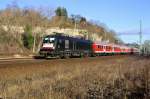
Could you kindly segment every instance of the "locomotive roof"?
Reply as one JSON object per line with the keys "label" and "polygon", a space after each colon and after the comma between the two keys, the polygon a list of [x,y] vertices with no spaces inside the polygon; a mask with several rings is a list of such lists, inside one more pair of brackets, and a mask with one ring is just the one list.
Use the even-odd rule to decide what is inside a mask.
{"label": "locomotive roof", "polygon": [[92,41],[81,38],[71,36],[67,35],[55,34],[50,34],[52,35],[47,35],[44,37],[54,37],[64,39],[68,39],[77,41],[88,42],[92,42]]}

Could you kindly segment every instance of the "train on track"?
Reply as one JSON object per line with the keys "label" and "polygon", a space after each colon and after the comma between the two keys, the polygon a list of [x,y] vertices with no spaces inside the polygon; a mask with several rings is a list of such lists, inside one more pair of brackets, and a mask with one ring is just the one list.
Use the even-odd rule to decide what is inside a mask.
{"label": "train on track", "polygon": [[45,57],[43,58],[50,57],[57,57],[62,58],[77,57],[75,56],[82,57],[90,57],[94,56],[109,55],[127,54],[132,54],[137,53],[140,51],[136,48],[120,45],[107,43],[98,42],[94,42],[90,40],[88,40],[81,38],[73,37],[64,35],[59,33],[56,33],[52,35],[48,35],[43,38],[43,41],[39,52],[40,56]]}

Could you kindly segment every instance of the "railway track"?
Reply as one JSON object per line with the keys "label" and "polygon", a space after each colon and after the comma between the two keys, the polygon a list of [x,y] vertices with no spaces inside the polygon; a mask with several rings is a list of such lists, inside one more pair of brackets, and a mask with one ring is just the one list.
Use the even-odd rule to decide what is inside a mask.
{"label": "railway track", "polygon": [[72,61],[74,64],[74,60],[76,62],[86,61],[88,62],[89,61],[100,60],[104,60],[108,59],[106,60],[116,59],[114,58],[118,59],[123,57],[127,57],[130,55],[118,55],[116,56],[105,56],[93,57],[81,58],[77,58],[61,59],[50,58],[44,59],[35,59],[30,57],[28,58],[1,58],[0,61],[0,67],[20,66],[24,66],[37,65],[51,64],[52,62],[52,64],[55,63],[68,62]]}
{"label": "railway track", "polygon": [[10,61],[23,60],[32,60],[34,58],[0,58],[0,62],[3,61]]}

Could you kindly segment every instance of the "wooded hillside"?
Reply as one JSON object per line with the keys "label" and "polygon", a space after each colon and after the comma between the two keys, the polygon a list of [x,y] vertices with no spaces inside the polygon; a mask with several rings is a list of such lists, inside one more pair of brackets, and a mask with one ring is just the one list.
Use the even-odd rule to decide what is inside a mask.
{"label": "wooded hillside", "polygon": [[[83,29],[88,31],[89,35],[96,34],[100,37],[101,37],[103,41],[106,40],[113,43],[118,43],[119,39],[114,31],[110,30],[103,25],[104,24],[99,24],[99,22],[93,22],[88,20],[84,17],[80,15],[76,15],[72,14],[73,15],[68,14],[67,9],[63,7],[59,7],[55,9],[45,8],[31,8],[33,7],[20,8],[17,4],[13,3],[6,8],[0,10],[0,33],[1,41],[4,39],[8,42],[0,42],[0,50],[5,49],[9,50],[10,48],[10,54],[11,52],[15,53],[11,50],[13,46],[13,49],[21,49],[21,50],[16,52],[22,52],[22,48],[23,49],[32,50],[33,46],[33,42],[30,43],[32,43],[30,48],[24,45],[23,38],[23,36],[17,33],[12,33],[15,31],[13,31],[9,28],[13,26],[18,27],[24,27],[25,32],[29,32],[25,30],[26,28],[27,27],[31,27],[29,28],[33,29],[36,27],[48,28],[59,27],[60,29],[64,28],[77,29]],[[32,29],[30,35],[31,35],[30,40],[33,39],[34,35],[32,31]],[[39,37],[35,37],[38,39],[35,45],[38,46],[38,44],[40,41]],[[6,26],[8,27],[8,30],[6,31],[1,27]],[[4,36],[7,35],[9,36]]]}

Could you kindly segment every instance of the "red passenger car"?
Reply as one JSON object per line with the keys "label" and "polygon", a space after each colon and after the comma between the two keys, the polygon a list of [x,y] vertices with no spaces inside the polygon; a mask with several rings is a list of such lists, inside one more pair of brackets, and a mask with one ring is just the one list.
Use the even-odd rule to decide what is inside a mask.
{"label": "red passenger car", "polygon": [[104,55],[106,55],[111,54],[109,55],[116,54],[130,54],[135,52],[136,51],[137,53],[137,49],[134,49],[124,45],[119,45],[106,43],[98,42],[94,42],[92,45],[92,50],[95,56]]}

